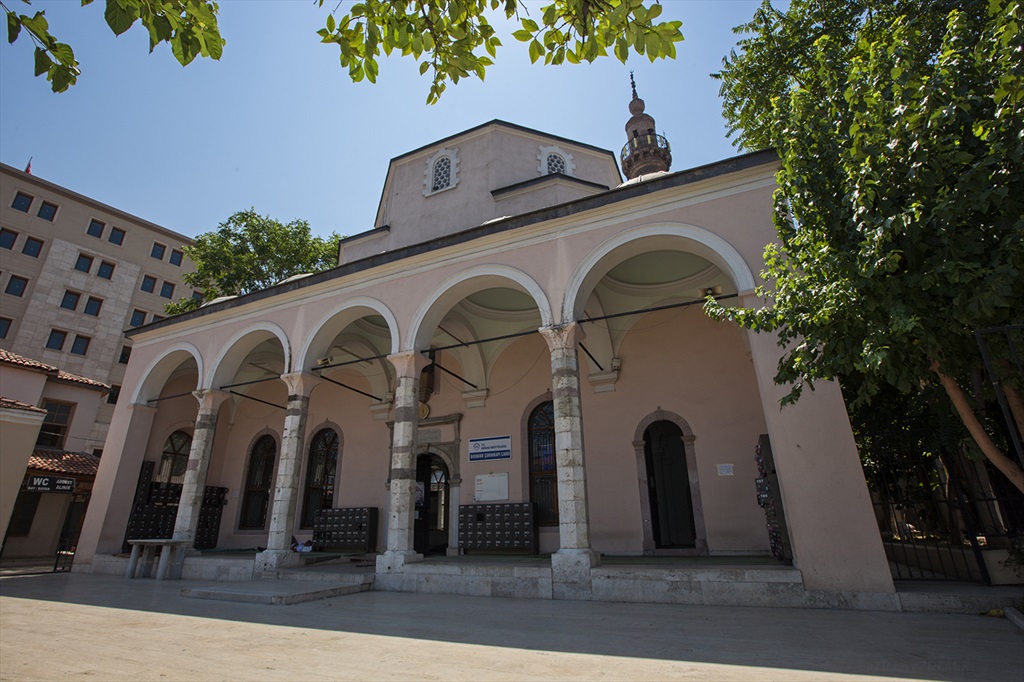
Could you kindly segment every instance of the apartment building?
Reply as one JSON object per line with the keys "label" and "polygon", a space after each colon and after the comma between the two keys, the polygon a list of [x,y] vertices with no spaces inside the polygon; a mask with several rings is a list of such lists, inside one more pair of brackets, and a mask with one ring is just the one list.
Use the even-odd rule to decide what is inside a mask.
{"label": "apartment building", "polygon": [[194,294],[182,281],[182,274],[195,269],[182,250],[190,238],[5,164],[0,164],[0,348],[42,361],[69,373],[90,377],[113,387],[99,411],[83,450],[97,455],[102,450],[131,351],[131,340],[124,335],[125,330],[163,318],[164,303]]}

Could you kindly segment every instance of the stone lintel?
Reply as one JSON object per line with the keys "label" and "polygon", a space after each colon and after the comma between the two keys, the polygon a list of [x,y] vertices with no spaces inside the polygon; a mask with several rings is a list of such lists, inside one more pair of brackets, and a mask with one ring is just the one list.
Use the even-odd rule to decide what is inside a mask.
{"label": "stone lintel", "polygon": [[594,393],[611,392],[615,390],[615,384],[618,378],[619,370],[615,369],[607,371],[592,373],[587,376]]}
{"label": "stone lintel", "polygon": [[485,407],[486,399],[488,396],[488,389],[479,389],[477,390],[470,390],[462,393],[462,397],[465,402],[467,408],[481,408]]}
{"label": "stone lintel", "polygon": [[390,413],[391,406],[390,402],[383,402],[370,405],[369,409],[375,421],[387,421]]}

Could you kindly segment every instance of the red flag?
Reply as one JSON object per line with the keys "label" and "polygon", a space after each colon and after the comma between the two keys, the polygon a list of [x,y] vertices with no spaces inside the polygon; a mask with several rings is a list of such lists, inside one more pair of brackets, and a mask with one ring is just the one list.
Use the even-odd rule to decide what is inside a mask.
{"label": "red flag", "polygon": [[30,157],[29,161],[26,167],[24,172],[28,174],[31,174],[31,167],[32,157]]}

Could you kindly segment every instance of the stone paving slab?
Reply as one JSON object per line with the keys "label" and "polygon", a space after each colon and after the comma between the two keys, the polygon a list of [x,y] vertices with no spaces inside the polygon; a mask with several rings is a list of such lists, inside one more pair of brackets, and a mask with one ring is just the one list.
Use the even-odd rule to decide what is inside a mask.
{"label": "stone paving slab", "polygon": [[370,592],[288,606],[188,599],[179,595],[185,581],[125,580],[116,576],[60,574],[0,578],[0,680],[334,680],[793,680],[1020,680],[1024,664],[1024,635],[1006,619],[961,615],[546,601]]}

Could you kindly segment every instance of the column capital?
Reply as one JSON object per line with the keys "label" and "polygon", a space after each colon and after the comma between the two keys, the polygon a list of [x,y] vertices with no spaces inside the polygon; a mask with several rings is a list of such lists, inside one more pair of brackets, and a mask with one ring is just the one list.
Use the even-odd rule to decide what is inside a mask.
{"label": "column capital", "polygon": [[192,393],[199,403],[200,410],[215,411],[232,395],[229,392],[218,389],[200,389],[192,392]]}
{"label": "column capital", "polygon": [[309,397],[312,389],[322,381],[321,377],[311,372],[305,371],[282,374],[281,378],[285,383],[287,387],[289,397],[294,396],[298,396]]}
{"label": "column capital", "polygon": [[421,372],[430,362],[429,358],[417,351],[408,351],[389,355],[387,358],[394,368],[398,377],[419,378]]}
{"label": "column capital", "polygon": [[538,330],[544,338],[550,350],[553,351],[560,349],[575,349],[576,345],[586,337],[585,333],[580,324],[573,322],[569,322],[564,324],[542,327]]}

